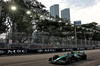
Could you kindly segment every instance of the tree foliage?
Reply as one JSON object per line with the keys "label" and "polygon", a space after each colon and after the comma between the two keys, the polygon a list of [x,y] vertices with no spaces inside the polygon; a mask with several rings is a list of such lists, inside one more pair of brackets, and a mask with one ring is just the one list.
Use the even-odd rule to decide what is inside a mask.
{"label": "tree foliage", "polygon": [[0,6],[1,8],[0,13],[1,11],[0,16],[0,34],[5,33],[8,29],[8,27],[5,23],[7,15],[6,13],[7,11],[6,10],[6,6],[5,8],[6,4],[5,6],[1,4],[5,4],[5,2],[0,1]]}
{"label": "tree foliage", "polygon": [[[23,38],[27,38],[25,40],[29,38],[25,36],[29,36],[30,35],[31,37],[33,30],[32,28],[33,24],[32,26],[32,21],[34,18],[38,18],[36,17],[38,16],[39,18],[40,14],[45,15],[47,14],[47,11],[44,9],[43,9],[45,6],[36,0],[30,1],[26,1],[26,2],[23,0],[13,0],[9,2],[6,2],[2,1],[2,6],[4,6],[3,9],[4,7],[5,18],[4,16],[5,20],[8,16],[10,19],[9,18],[10,22],[11,23],[9,23],[11,27],[13,30],[13,32],[19,33],[23,33],[26,34],[22,37],[18,39],[23,40],[22,43],[24,41]],[[0,21],[0,31],[3,31],[4,32],[6,28],[7,30],[7,26],[4,24],[3,23],[5,22],[1,23]],[[11,6],[15,6],[18,8],[14,11],[11,10]],[[30,10],[31,11],[31,15],[27,15],[26,12],[26,11]],[[36,16],[34,15],[38,15],[37,16]],[[2,23],[3,25],[1,25]],[[15,24],[17,25],[14,25]],[[17,29],[14,29],[15,28]]]}
{"label": "tree foliage", "polygon": [[[82,32],[77,34],[77,36],[80,40],[81,39],[96,40],[100,40],[99,36],[100,36],[99,30],[100,31],[97,26],[98,24],[95,22],[90,23],[81,25],[83,27],[81,28],[77,28],[78,33],[80,31]],[[83,30],[83,28],[84,28],[84,29]],[[98,31],[98,32],[97,33],[97,31]]]}
{"label": "tree foliage", "polygon": [[66,25],[66,23],[62,22],[58,22],[50,20],[44,19],[46,20],[41,20],[41,21],[37,23],[37,28],[38,26],[37,30],[40,32],[48,32],[50,34],[48,35],[55,36],[64,37],[66,35],[62,33],[64,32],[73,31],[73,29],[70,25]]}

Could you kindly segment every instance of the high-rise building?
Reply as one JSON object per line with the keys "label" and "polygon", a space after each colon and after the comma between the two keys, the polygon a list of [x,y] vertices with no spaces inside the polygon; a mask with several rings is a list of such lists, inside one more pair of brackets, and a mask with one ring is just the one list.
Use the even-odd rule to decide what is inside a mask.
{"label": "high-rise building", "polygon": [[0,20],[1,18],[1,14],[2,6],[0,6]]}
{"label": "high-rise building", "polygon": [[54,4],[56,5],[52,5],[50,8],[50,12],[51,16],[55,17],[58,16],[59,16],[59,4]]}
{"label": "high-rise building", "polygon": [[24,2],[27,2],[31,0],[29,0],[24,0]]}
{"label": "high-rise building", "polygon": [[74,25],[79,26],[81,25],[81,20],[77,20],[79,21],[74,21]]}
{"label": "high-rise building", "polygon": [[99,30],[100,29],[100,25],[98,25]]}
{"label": "high-rise building", "polygon": [[70,22],[70,9],[68,8],[61,10],[61,18],[66,19],[64,20],[68,19]]}

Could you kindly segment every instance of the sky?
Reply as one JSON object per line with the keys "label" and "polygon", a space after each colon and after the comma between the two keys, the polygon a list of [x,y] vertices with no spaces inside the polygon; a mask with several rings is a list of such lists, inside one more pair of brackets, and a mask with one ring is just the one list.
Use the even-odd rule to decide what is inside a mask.
{"label": "sky", "polygon": [[54,5],[55,4],[59,4],[59,7],[60,11],[59,12],[64,9],[66,8],[70,8],[70,11],[71,23],[73,23],[73,21],[81,20],[82,24],[85,24],[93,22],[99,23],[97,24],[100,25],[100,0],[36,0],[42,3],[44,5],[45,5],[47,10],[50,10],[50,6]]}

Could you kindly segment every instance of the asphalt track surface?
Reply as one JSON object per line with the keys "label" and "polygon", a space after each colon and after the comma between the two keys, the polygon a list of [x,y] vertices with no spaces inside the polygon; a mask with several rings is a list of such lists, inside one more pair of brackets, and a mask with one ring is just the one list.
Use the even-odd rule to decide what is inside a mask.
{"label": "asphalt track surface", "polygon": [[0,59],[0,66],[99,66],[100,64],[100,49],[96,49],[98,50],[87,50],[85,51],[88,56],[88,59],[86,60],[84,60],[72,63],[71,64],[61,65],[50,64],[48,61],[48,58],[53,56],[54,55],[59,54],[57,55],[62,55],[67,53],[67,52],[53,53],[44,54],[40,54],[26,55],[11,56],[1,56]]}

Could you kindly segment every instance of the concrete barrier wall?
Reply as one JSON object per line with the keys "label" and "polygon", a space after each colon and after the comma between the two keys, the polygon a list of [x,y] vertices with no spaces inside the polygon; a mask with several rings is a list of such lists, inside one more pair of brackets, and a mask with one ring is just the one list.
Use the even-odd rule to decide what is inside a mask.
{"label": "concrete barrier wall", "polygon": [[83,48],[51,48],[37,49],[0,49],[0,55],[10,55],[23,54],[27,54],[40,53],[46,53],[59,52],[64,52],[73,50],[74,51],[83,50],[87,50],[100,49],[100,47],[87,47]]}

